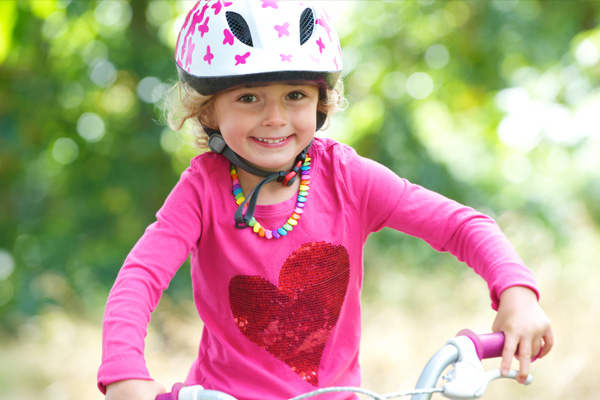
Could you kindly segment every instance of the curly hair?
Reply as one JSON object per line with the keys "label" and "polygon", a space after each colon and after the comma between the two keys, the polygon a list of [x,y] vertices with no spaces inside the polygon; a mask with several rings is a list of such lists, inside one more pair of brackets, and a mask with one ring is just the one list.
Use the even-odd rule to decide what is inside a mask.
{"label": "curly hair", "polygon": [[[162,105],[168,126],[174,130],[181,130],[186,124],[194,137],[194,143],[195,147],[201,150],[208,150],[208,135],[202,125],[201,121],[206,121],[209,114],[214,112],[216,95],[201,95],[187,84],[181,82],[177,82],[168,90],[163,99]],[[327,114],[327,119],[323,127],[324,128],[328,127],[330,116],[336,112],[345,108],[346,104],[346,100],[343,95],[344,88],[342,80],[338,80],[336,86],[332,89],[319,88],[319,101],[316,110]]]}

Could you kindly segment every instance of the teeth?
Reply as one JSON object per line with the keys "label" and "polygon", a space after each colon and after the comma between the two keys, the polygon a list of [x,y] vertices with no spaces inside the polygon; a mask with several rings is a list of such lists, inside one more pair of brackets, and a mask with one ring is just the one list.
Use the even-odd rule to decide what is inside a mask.
{"label": "teeth", "polygon": [[287,137],[283,137],[285,138],[275,139],[275,140],[260,138],[256,138],[257,140],[261,142],[265,142],[270,144],[274,144],[279,143],[287,139]]}

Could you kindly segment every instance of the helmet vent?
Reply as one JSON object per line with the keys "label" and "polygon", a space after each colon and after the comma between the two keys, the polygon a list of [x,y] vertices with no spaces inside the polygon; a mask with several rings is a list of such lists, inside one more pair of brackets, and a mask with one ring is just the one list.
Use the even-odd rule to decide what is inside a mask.
{"label": "helmet vent", "polygon": [[300,19],[300,45],[302,45],[308,41],[313,34],[315,22],[313,13],[312,9],[308,8],[302,12]]}
{"label": "helmet vent", "polygon": [[253,47],[253,43],[251,33],[248,25],[243,16],[239,14],[234,12],[228,11],[226,14],[226,18],[230,29],[233,35],[240,41],[248,46]]}

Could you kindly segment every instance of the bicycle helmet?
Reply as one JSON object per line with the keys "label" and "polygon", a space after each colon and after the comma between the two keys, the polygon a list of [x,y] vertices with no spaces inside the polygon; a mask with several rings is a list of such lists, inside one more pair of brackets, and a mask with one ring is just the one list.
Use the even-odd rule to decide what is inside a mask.
{"label": "bicycle helmet", "polygon": [[[289,81],[317,83],[321,88],[332,89],[339,78],[342,68],[341,49],[338,36],[330,17],[320,5],[302,1],[262,0],[201,0],[189,11],[178,37],[175,53],[175,58],[180,79],[202,95],[210,95],[245,84]],[[203,125],[204,129],[209,136],[208,144],[212,151],[222,154],[232,163],[250,173],[265,178],[250,194],[237,210],[234,216],[237,228],[247,227],[252,218],[260,188],[265,184],[276,180],[285,185],[293,184],[307,155],[310,145],[299,154],[291,171],[270,172],[250,165],[227,146],[220,132]],[[317,131],[323,126],[327,116],[322,112],[317,111]],[[248,207],[244,215],[246,203]]]}
{"label": "bicycle helmet", "polygon": [[243,84],[254,82],[291,81],[312,81],[333,89],[342,69],[341,48],[336,30],[329,16],[320,5],[297,1],[265,0],[226,1],[218,0],[201,0],[189,12],[178,37],[175,55],[180,79],[201,94],[208,95]]}

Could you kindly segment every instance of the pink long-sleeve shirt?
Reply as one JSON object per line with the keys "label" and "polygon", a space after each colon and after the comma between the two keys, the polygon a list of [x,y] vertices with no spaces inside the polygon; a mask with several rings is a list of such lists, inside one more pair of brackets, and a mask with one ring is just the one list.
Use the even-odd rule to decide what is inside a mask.
{"label": "pink long-sleeve shirt", "polygon": [[[113,382],[126,379],[151,379],[144,360],[144,339],[151,314],[174,274],[190,254],[194,301],[204,327],[197,357],[190,369],[186,382],[224,391],[240,399],[284,399],[324,386],[355,386],[360,384],[358,356],[361,331],[360,300],[363,272],[363,246],[370,233],[389,227],[424,240],[438,251],[448,251],[467,264],[488,283],[493,307],[497,307],[501,291],[513,286],[526,286],[537,292],[535,280],[493,220],[472,209],[405,180],[378,163],[358,156],[352,148],[329,139],[316,138],[310,151],[311,165],[309,196],[298,224],[285,238],[267,240],[246,229],[236,229],[233,218],[237,206],[232,195],[228,161],[221,155],[206,153],[194,158],[157,214],[157,220],[149,227],[128,256],[109,295],[104,322],[102,363],[97,377],[100,389]],[[280,204],[256,206],[255,218],[267,229],[277,229],[287,221],[296,203],[296,196]]]}

